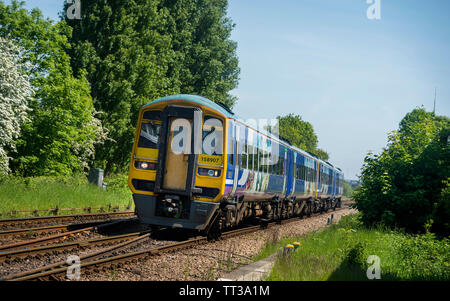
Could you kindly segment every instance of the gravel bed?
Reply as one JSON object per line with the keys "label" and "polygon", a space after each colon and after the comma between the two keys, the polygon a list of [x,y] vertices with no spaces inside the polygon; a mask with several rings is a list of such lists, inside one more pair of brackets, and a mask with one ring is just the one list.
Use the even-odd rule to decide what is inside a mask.
{"label": "gravel bed", "polygon": [[329,217],[334,214],[333,222],[337,222],[342,215],[357,212],[353,209],[344,209],[337,211],[331,212],[282,225],[277,225],[267,229],[244,235],[198,246],[185,250],[153,257],[145,261],[141,260],[136,264],[130,264],[120,267],[115,267],[105,271],[82,276],[83,281],[109,281],[113,280],[124,281],[181,281],[204,280],[215,280],[222,277],[227,273],[243,265],[251,263],[253,256],[257,254],[268,240],[279,239],[286,236],[303,235],[309,232],[314,231],[326,226]]}
{"label": "gravel bed", "polygon": [[[117,225],[112,225],[109,227],[101,229],[97,232],[90,231],[73,234],[57,239],[51,241],[47,243],[43,243],[40,245],[45,245],[54,244],[79,240],[82,238],[87,239],[100,238],[106,235],[117,235],[136,232],[148,230],[149,229],[147,226],[139,224],[137,220],[133,221],[133,220],[128,221],[126,219],[123,224]],[[14,234],[6,236],[0,237],[0,246],[37,239],[73,231],[75,230],[55,230],[53,231],[38,233],[25,233],[14,235]],[[74,224],[70,226],[76,226],[81,229],[80,224]],[[89,225],[85,225],[86,228],[90,227]],[[108,221],[107,223],[112,221]]]}
{"label": "gravel bed", "polygon": [[[117,241],[115,242],[106,242],[105,244],[89,246],[79,249],[75,246],[72,250],[55,250],[45,254],[29,255],[23,258],[6,259],[4,262],[0,262],[0,279],[6,276],[29,270],[38,268],[47,265],[67,260],[68,255],[76,255],[81,257],[83,255],[100,251],[105,250],[112,246],[125,242],[123,241]],[[105,229],[97,233],[92,231],[82,232],[65,236],[48,242],[44,242],[38,246],[43,246],[57,244],[101,238],[108,236],[112,236],[149,230],[147,226],[136,223],[130,223],[125,227]],[[126,248],[122,251],[115,252],[115,254],[121,254],[126,252],[135,251],[141,245],[137,244]],[[25,247],[24,249],[37,247],[35,246],[31,246],[29,247]],[[149,247],[149,245],[142,244],[146,247]]]}
{"label": "gravel bed", "polygon": [[[67,260],[68,256],[72,255],[76,255],[80,257],[84,255],[106,250],[113,246],[124,242],[113,242],[109,245],[103,246],[95,246],[81,250],[66,250],[58,252],[57,251],[47,254],[43,254],[32,256],[28,256],[24,258],[20,258],[0,263],[0,279],[6,276],[19,273],[21,272],[38,268],[48,265],[61,262]],[[112,256],[124,254],[130,252],[139,251],[145,249],[152,248],[168,244],[174,243],[174,241],[162,241],[149,238],[134,245],[124,247],[120,249],[96,258],[96,260]]]}

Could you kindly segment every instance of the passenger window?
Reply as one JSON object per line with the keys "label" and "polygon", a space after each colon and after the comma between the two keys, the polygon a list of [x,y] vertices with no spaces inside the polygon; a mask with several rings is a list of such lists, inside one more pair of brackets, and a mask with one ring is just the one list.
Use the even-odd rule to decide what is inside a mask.
{"label": "passenger window", "polygon": [[243,168],[247,169],[248,168],[248,164],[247,157],[248,157],[247,150],[247,145],[244,145],[241,157],[241,168]]}

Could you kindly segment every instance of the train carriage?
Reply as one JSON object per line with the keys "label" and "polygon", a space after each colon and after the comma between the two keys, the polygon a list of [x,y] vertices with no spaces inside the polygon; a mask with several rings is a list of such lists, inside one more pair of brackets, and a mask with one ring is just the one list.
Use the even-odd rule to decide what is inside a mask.
{"label": "train carriage", "polygon": [[157,99],[142,107],[140,111],[129,171],[129,186],[132,191],[138,217],[142,222],[158,227],[168,227],[193,229],[209,233],[237,225],[247,219],[273,220],[331,209],[339,206],[342,194],[343,176],[341,170],[291,145],[287,142],[264,131],[259,130],[239,120],[230,110],[203,97],[192,95],[176,95]]}

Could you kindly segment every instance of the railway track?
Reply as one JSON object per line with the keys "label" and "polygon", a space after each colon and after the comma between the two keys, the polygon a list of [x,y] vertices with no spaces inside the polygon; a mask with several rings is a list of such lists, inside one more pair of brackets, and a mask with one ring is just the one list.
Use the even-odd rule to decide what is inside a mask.
{"label": "railway track", "polygon": [[[42,245],[56,240],[70,237],[74,237],[78,235],[86,234],[92,232],[97,232],[101,229],[113,226],[126,221],[132,221],[130,220],[119,220],[107,223],[103,223],[99,225],[86,227],[79,227],[79,229],[71,231],[65,231],[61,233],[54,235],[47,236],[40,238],[17,242],[0,246],[0,259],[3,253],[7,251],[15,250],[34,246],[38,245]],[[58,226],[56,227],[51,227],[48,229],[45,227],[37,229],[44,231],[47,230],[53,231],[56,229],[62,230],[66,230],[70,228],[70,226]]]}
{"label": "railway track", "polygon": [[[147,234],[130,240],[126,242],[108,249],[90,254],[80,257],[80,269],[81,273],[86,275],[97,272],[101,269],[106,269],[116,265],[120,266],[125,263],[136,263],[140,260],[145,260],[163,253],[174,252],[181,250],[208,243],[208,238],[203,236],[195,237],[179,242],[172,243],[165,245],[148,248],[141,250],[123,253],[125,254],[114,255],[114,252],[125,247],[141,242],[149,238],[150,234]],[[9,276],[3,279],[13,281],[36,280],[65,280],[69,266],[65,261],[55,264]],[[252,226],[240,229],[233,230],[222,233],[221,239],[226,239],[232,237],[246,234],[270,227],[277,224],[285,224],[300,220],[297,217],[286,220],[269,222],[263,225]],[[349,208],[346,206],[335,211],[337,211]],[[324,213],[317,213],[310,216],[316,216]],[[113,253],[112,257],[105,255]]]}
{"label": "railway track", "polygon": [[83,240],[43,246],[36,247],[32,248],[22,249],[16,249],[8,251],[0,252],[0,263],[3,262],[7,263],[15,260],[16,259],[21,259],[25,258],[29,256],[34,256],[58,252],[71,251],[80,249],[82,250],[94,247],[99,246],[109,245],[116,242],[120,243],[144,235],[150,231],[144,231],[142,232],[136,232],[128,234],[117,235],[109,237],[96,238],[87,240]]}
{"label": "railway track", "polygon": [[83,214],[69,215],[49,216],[39,217],[25,218],[7,219],[0,220],[0,229],[5,231],[8,230],[30,230],[23,228],[36,227],[41,227],[50,225],[54,225],[82,223],[93,222],[106,221],[135,216],[134,211],[122,211],[120,212],[96,213]]}

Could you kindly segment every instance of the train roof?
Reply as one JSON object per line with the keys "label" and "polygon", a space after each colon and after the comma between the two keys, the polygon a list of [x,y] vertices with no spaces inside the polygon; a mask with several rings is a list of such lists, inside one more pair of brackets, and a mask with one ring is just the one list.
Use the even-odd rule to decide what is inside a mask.
{"label": "train roof", "polygon": [[160,98],[150,102],[143,106],[145,107],[149,105],[167,101],[182,100],[191,102],[204,106],[208,107],[216,111],[217,111],[228,118],[236,118],[236,115],[231,112],[232,111],[204,97],[196,95],[182,94],[176,94],[178,95],[173,95]]}
{"label": "train roof", "polygon": [[[184,94],[177,94],[156,99],[144,105],[143,107],[162,102],[169,101],[182,100],[192,102],[204,106],[208,107],[218,112],[228,118],[234,119],[247,126],[251,128],[251,126],[247,124],[243,121],[238,118],[231,110],[210,100],[210,99],[200,96],[196,95]],[[275,140],[282,144],[287,144],[286,146],[297,152],[298,152],[305,156],[311,157],[332,169],[338,170],[342,172],[339,168],[335,167],[330,163],[322,160],[311,154],[292,145],[283,141],[281,137],[277,137],[270,133],[264,130],[255,130]]]}

